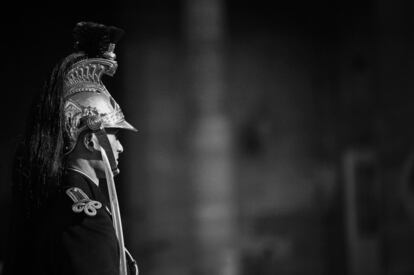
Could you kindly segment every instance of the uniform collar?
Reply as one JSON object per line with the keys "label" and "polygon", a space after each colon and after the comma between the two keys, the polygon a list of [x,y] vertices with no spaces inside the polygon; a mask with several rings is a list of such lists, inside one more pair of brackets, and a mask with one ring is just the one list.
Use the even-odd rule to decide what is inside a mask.
{"label": "uniform collar", "polygon": [[76,168],[70,167],[69,167],[65,169],[70,170],[81,174],[87,178],[97,186],[99,187],[99,181],[96,180],[91,178],[91,177],[81,170]]}

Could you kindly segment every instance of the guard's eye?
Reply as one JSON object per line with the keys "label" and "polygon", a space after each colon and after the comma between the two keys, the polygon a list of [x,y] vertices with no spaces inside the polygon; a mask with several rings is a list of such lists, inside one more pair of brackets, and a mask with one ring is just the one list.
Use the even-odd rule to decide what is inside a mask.
{"label": "guard's eye", "polygon": [[111,128],[109,129],[107,129],[107,134],[109,134],[114,135],[118,140],[119,136],[119,129]]}

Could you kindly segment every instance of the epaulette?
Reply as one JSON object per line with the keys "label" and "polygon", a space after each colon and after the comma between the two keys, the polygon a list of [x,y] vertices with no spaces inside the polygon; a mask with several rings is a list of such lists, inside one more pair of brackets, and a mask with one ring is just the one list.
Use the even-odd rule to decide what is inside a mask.
{"label": "epaulette", "polygon": [[99,209],[102,207],[102,203],[98,201],[92,200],[86,195],[84,191],[77,187],[72,187],[66,190],[66,194],[73,200],[74,204],[72,205],[72,209],[75,213],[79,213],[83,211],[86,215],[91,216],[95,216],[97,213],[97,209]]}

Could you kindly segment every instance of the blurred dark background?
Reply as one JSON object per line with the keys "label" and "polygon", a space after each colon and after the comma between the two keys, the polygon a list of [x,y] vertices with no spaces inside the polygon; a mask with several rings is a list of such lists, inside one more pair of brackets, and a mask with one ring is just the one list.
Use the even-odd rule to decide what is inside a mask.
{"label": "blurred dark background", "polygon": [[121,173],[117,180],[127,246],[138,261],[143,275],[220,274],[224,275],[317,274],[414,274],[414,185],[413,181],[414,49],[414,2],[406,0],[350,1],[314,1],[178,0],[162,1],[141,1],[38,3],[29,7],[15,2],[2,9],[1,71],[2,83],[0,143],[2,147],[0,198],[0,261],[5,258],[9,223],[11,162],[19,138],[23,133],[31,101],[41,89],[54,64],[72,51],[72,29],[77,21],[95,21],[124,28],[127,34],[117,47],[119,67],[117,74],[106,82],[111,93],[120,104],[128,120],[140,131],[136,134],[125,133],[121,138],[125,149],[120,163]]}

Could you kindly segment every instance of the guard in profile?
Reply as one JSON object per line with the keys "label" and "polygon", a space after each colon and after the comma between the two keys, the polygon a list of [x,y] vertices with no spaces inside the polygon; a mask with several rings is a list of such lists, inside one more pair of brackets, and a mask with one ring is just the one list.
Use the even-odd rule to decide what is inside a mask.
{"label": "guard in profile", "polygon": [[113,76],[117,68],[116,56],[114,52],[115,45],[123,34],[121,29],[91,22],[79,22],[74,29],[75,51],[58,63],[34,107],[23,142],[16,155],[13,180],[13,199],[12,234],[4,274],[85,274],[114,275],[139,274],[136,263],[124,246],[122,225],[114,180],[114,176],[118,174],[118,156],[124,150],[117,136],[118,130],[137,130],[126,121],[120,107],[103,84],[102,77],[106,75]]}

